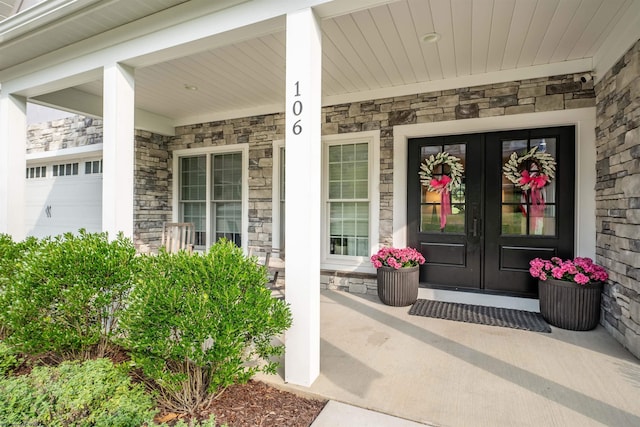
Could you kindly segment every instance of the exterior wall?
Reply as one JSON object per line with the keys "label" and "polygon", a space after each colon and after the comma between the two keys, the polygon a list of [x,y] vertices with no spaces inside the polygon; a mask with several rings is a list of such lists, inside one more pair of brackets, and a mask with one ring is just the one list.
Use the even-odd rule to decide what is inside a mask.
{"label": "exterior wall", "polygon": [[[168,144],[168,148],[170,159],[174,150],[230,145],[242,143],[249,143],[249,206],[248,245],[253,246],[271,246],[272,232],[272,196],[273,140],[284,140],[285,124],[284,114],[274,114],[184,126],[176,128],[176,135]],[[169,197],[168,203],[172,205],[172,177],[170,173],[167,190]],[[170,172],[173,167],[170,160],[168,166]]]}
{"label": "exterior wall", "polygon": [[134,243],[140,252],[156,252],[161,242],[162,228],[164,222],[171,220],[171,212],[169,187],[170,177],[169,166],[171,162],[168,150],[168,143],[171,138],[144,131],[136,131],[134,190]]}
{"label": "exterior wall", "polygon": [[597,244],[597,261],[606,267],[610,275],[609,282],[605,285],[602,323],[611,334],[634,354],[640,358],[640,40],[624,56],[596,85],[597,103],[597,177],[596,192]]}
{"label": "exterior wall", "polygon": [[[375,130],[380,130],[380,201],[379,244],[391,246],[393,229],[393,126],[401,125],[460,120],[468,118],[498,116],[596,106],[593,81],[581,82],[578,75],[563,75],[504,83],[329,106],[322,109],[322,133],[326,135]],[[249,143],[249,245],[270,246],[272,239],[272,194],[273,140],[284,140],[284,113],[274,114],[176,127],[176,137],[165,137],[142,131],[136,131],[136,151],[134,240],[140,252],[156,251],[160,243],[162,223],[171,220],[172,206],[172,154],[174,150],[245,143]],[[55,136],[45,125],[40,131],[41,137],[31,144],[34,148],[44,145],[49,137],[48,147],[72,146],[74,140],[79,146],[101,141],[101,131],[95,119],[76,117],[66,119],[77,132],[77,138]],[[321,278],[321,287],[360,293],[376,294],[376,280],[373,274],[349,274],[323,270]],[[69,131],[59,131],[63,136]]]}
{"label": "exterior wall", "polygon": [[393,217],[393,126],[467,119],[588,107],[595,107],[595,94],[593,88],[593,81],[581,82],[580,75],[564,75],[435,92],[332,106],[323,109],[323,135],[371,130],[381,130],[380,151],[380,233],[379,244],[392,246]]}
{"label": "exterior wall", "polygon": [[27,154],[42,152],[55,151],[70,148],[102,143],[102,120],[77,115],[59,120],[29,125],[27,131]]}
{"label": "exterior wall", "polygon": [[[497,116],[588,107],[595,107],[595,95],[592,81],[580,82],[580,75],[564,75],[542,78],[375,100],[324,107],[322,111],[322,135],[342,134],[362,131],[379,130],[381,134],[380,173],[380,229],[379,244],[391,246],[393,230],[393,127],[397,125],[459,120],[468,118]],[[272,223],[272,172],[273,162],[272,141],[284,139],[284,113],[184,126],[176,129],[176,136],[168,144],[169,153],[174,150],[241,143],[249,143],[249,245],[270,246]],[[373,274],[349,274],[323,270],[321,277],[321,287],[360,293],[376,294],[376,280]],[[168,186],[169,194],[172,187],[170,172]]]}

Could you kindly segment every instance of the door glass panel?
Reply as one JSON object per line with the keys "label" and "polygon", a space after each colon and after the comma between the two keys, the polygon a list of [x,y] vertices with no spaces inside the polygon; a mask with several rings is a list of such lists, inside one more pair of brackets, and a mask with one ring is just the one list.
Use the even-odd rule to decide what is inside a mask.
{"label": "door glass panel", "polygon": [[[455,187],[447,194],[429,190],[427,186],[421,186],[420,232],[465,233],[465,209],[466,205],[465,186],[466,177],[464,171],[466,167],[466,143],[448,145],[426,146],[421,147],[421,162],[433,155],[443,151],[458,158],[463,167],[463,172],[461,184]],[[439,164],[433,168],[432,177],[441,180],[444,174],[450,176],[450,169],[448,165]],[[442,221],[442,203],[448,200],[450,207],[450,212],[446,214],[446,221]]]}
{"label": "door glass panel", "polygon": [[[503,235],[541,235],[552,236],[556,235],[556,180],[551,178],[543,188],[523,190],[520,186],[514,184],[502,174],[501,206],[502,224],[501,230]],[[537,147],[536,152],[545,152],[556,158],[556,138],[535,138],[527,140],[508,140],[502,141],[502,165],[506,164],[514,152],[520,157],[526,155],[532,148]],[[531,177],[541,174],[540,166],[534,161],[526,160],[519,165],[519,173],[527,171]]]}

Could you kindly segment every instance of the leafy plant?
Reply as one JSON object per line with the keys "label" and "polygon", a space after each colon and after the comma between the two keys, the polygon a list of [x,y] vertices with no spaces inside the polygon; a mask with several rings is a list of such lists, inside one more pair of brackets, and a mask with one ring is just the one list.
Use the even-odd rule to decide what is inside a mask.
{"label": "leafy plant", "polygon": [[224,240],[218,242],[205,254],[191,254],[184,252],[173,254],[162,251],[156,256],[144,256],[141,260],[140,276],[130,296],[129,305],[122,318],[124,345],[130,349],[133,360],[151,380],[149,386],[159,391],[160,401],[165,407],[175,412],[192,412],[200,405],[212,399],[217,392],[234,383],[245,383],[258,371],[274,373],[277,365],[269,359],[282,353],[283,347],[272,344],[272,338],[291,326],[291,316],[288,306],[282,301],[272,298],[270,292],[265,286],[267,279],[266,269],[257,263],[256,258],[248,258],[231,242]]}
{"label": "leafy plant", "polygon": [[18,353],[17,353],[9,346],[5,342],[0,341],[0,376],[4,376],[11,373],[15,369],[20,366],[23,360]]}
{"label": "leafy plant", "polygon": [[99,359],[82,362],[65,362],[57,367],[35,367],[29,375],[16,377],[0,378],[0,415],[3,425],[30,426],[44,425],[73,426],[139,426],[146,422],[151,422],[155,413],[152,396],[145,393],[144,387],[140,384],[132,385],[125,367],[114,366],[109,359]]}
{"label": "leafy plant", "polygon": [[37,239],[32,237],[28,238],[24,241],[15,243],[9,234],[0,234],[0,339],[6,337],[8,332],[4,315],[7,311],[6,300],[4,297],[6,288],[14,279],[15,272],[20,269],[22,257],[30,250],[34,249],[39,243]]}
{"label": "leafy plant", "polygon": [[70,233],[43,240],[22,255],[10,281],[6,282],[2,297],[3,319],[10,332],[7,341],[19,351],[30,354],[55,353],[64,358],[85,359],[104,356],[108,351],[110,342],[116,331],[118,314],[131,287],[136,263],[135,249],[131,241],[121,236],[110,242],[106,233],[89,233],[81,229],[77,236]]}

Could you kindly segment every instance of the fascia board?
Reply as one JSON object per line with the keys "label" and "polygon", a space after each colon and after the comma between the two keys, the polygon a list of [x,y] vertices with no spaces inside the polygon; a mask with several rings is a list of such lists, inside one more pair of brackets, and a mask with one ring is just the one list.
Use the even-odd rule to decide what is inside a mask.
{"label": "fascia board", "polygon": [[77,11],[100,2],[98,0],[46,0],[0,22],[0,44],[21,36],[26,33],[42,27],[52,22],[56,21]]}

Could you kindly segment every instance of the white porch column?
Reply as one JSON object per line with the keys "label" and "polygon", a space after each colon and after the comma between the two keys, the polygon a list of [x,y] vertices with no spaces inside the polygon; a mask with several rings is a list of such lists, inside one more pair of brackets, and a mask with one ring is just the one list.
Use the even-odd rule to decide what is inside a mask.
{"label": "white porch column", "polygon": [[321,141],[321,33],[319,23],[311,9],[307,8],[287,15],[286,26],[286,174],[286,213],[285,236],[286,300],[291,306],[293,317],[293,326],[285,335],[285,381],[309,387],[319,375],[320,327],[319,305],[320,265]]}
{"label": "white porch column", "polygon": [[103,189],[102,212],[102,229],[109,233],[110,239],[116,238],[118,232],[123,232],[126,237],[133,238],[133,226],[134,168],[134,70],[120,64],[112,64],[104,68],[103,111]]}
{"label": "white porch column", "polygon": [[25,180],[27,128],[26,119],[26,99],[8,94],[0,94],[0,233],[5,233],[11,235],[15,241],[23,240],[26,236],[24,220],[25,214],[25,199],[24,195],[26,186]]}

